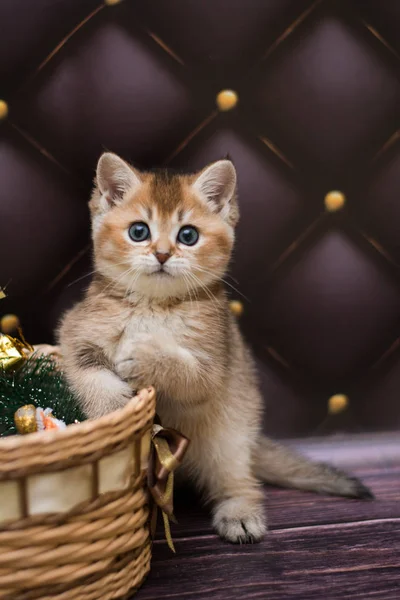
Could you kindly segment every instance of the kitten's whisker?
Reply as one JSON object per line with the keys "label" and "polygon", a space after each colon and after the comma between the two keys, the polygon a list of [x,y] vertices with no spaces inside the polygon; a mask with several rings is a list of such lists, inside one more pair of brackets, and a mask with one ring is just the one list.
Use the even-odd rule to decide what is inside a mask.
{"label": "kitten's whisker", "polygon": [[[69,283],[67,287],[71,287],[71,286],[88,277],[98,272],[97,269],[95,269],[91,271],[90,272],[83,275],[73,281]],[[126,260],[125,259],[124,261],[112,263],[116,266],[119,266],[123,264],[126,264]]]}
{"label": "kitten's whisker", "polygon": [[68,288],[74,285],[80,281],[96,273],[97,271],[95,270],[93,270],[86,274],[85,274],[78,278],[68,284]]}
{"label": "kitten's whisker", "polygon": [[[121,273],[117,279],[110,281],[110,283],[103,289],[103,293],[109,289],[111,287],[112,291],[116,289],[117,289],[119,283],[122,279],[122,278],[127,276],[133,271],[137,269],[137,267],[130,266],[130,267]],[[127,297],[126,292],[123,297]],[[119,263],[122,264],[124,263]]]}
{"label": "kitten's whisker", "polygon": [[[219,316],[220,312],[217,305],[217,309],[215,313],[217,316],[218,314],[216,322],[214,320],[215,325],[215,329],[216,328],[222,331],[224,329]],[[199,285],[197,281],[196,282],[195,280],[196,286],[192,284],[191,288],[192,288],[193,292],[195,295],[197,304],[199,304],[199,298],[198,293]],[[210,298],[209,294],[207,294],[210,299],[214,305],[218,301],[214,296]],[[190,277],[192,275],[189,271],[185,271],[186,275],[186,276]],[[201,281],[200,283],[200,287],[204,287]]]}
{"label": "kitten's whisker", "polygon": [[[202,271],[209,274],[214,275],[212,276],[216,277],[215,272],[212,271],[212,270],[199,266],[195,266],[196,270]],[[229,273],[225,273],[225,276],[231,279],[238,285],[239,285],[239,281]],[[218,278],[227,283],[222,277],[218,277]]]}
{"label": "kitten's whisker", "polygon": [[215,305],[216,309],[216,313],[218,322],[218,326],[222,329],[222,326],[220,314],[221,302],[216,298],[205,284],[196,276],[191,272],[188,273],[188,274],[205,292],[209,298],[211,302]]}
{"label": "kitten's whisker", "polygon": [[187,281],[191,291],[193,291],[193,292],[197,306],[199,303],[199,297],[198,292],[195,286],[191,283],[190,276],[190,271],[186,270],[183,272],[184,278],[185,276],[185,281]]}
{"label": "kitten's whisker", "polygon": [[211,291],[208,286],[197,277],[194,273],[190,272],[190,275],[206,293],[212,302],[213,301],[217,306],[222,304],[221,303],[215,296]]}
{"label": "kitten's whisker", "polygon": [[133,267],[128,274],[129,276],[132,271],[133,275],[132,280],[130,285],[125,296],[127,298],[128,296],[134,292],[134,287],[140,275],[140,269],[137,267]]}
{"label": "kitten's whisker", "polygon": [[226,276],[232,279],[236,284],[236,285],[240,285],[239,280],[229,273],[226,273]]}
{"label": "kitten's whisker", "polygon": [[[188,293],[191,307],[193,307],[193,302],[191,290],[190,282],[184,272],[182,272],[182,274]],[[197,303],[198,305],[198,300]]]}
{"label": "kitten's whisker", "polygon": [[[225,279],[222,277],[218,277],[218,279],[233,290],[247,301],[250,302],[249,298],[245,296],[242,292],[229,282]],[[202,267],[196,266],[196,270],[203,273],[211,275],[215,277],[215,273],[214,273],[210,270],[206,269]]]}

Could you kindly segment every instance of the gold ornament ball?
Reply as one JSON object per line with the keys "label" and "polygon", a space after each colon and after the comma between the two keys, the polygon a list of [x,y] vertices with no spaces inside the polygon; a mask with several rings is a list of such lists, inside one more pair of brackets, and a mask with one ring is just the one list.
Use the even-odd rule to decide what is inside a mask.
{"label": "gold ornament ball", "polygon": [[0,120],[6,118],[8,114],[8,107],[7,103],[3,100],[0,100]]}
{"label": "gold ornament ball", "polygon": [[334,190],[325,195],[325,205],[326,209],[330,212],[335,212],[341,209],[344,205],[346,201],[345,195],[342,192]]}
{"label": "gold ornament ball", "polygon": [[12,314],[5,314],[1,319],[0,324],[0,328],[1,332],[5,334],[9,334],[17,330],[20,325],[20,321],[19,319],[16,315]]}
{"label": "gold ornament ball", "polygon": [[15,412],[14,419],[15,424],[17,429],[20,434],[26,434],[34,432],[37,430],[36,415],[36,409],[34,405],[30,404],[31,405],[25,405],[21,407]]}
{"label": "gold ornament ball", "polygon": [[104,0],[104,3],[109,6],[112,6],[120,3],[123,0]]}
{"label": "gold ornament ball", "polygon": [[238,96],[236,92],[232,90],[223,90],[218,93],[216,100],[217,105],[220,111],[228,111],[232,109],[237,105],[238,101]]}
{"label": "gold ornament ball", "polygon": [[338,414],[342,412],[347,408],[349,404],[349,400],[347,396],[343,394],[336,394],[329,398],[328,403],[328,410],[329,414],[333,415],[334,414]]}
{"label": "gold ornament ball", "polygon": [[243,314],[244,308],[242,302],[235,300],[234,300],[230,302],[230,309],[233,314],[237,317],[239,317]]}

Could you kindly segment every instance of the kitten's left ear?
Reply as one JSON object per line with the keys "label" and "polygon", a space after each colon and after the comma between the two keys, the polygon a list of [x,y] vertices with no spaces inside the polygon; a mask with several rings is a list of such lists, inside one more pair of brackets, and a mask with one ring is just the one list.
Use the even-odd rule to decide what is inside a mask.
{"label": "kitten's left ear", "polygon": [[193,189],[203,201],[205,201],[213,212],[217,213],[232,226],[236,225],[239,215],[236,197],[236,185],[237,181],[235,168],[230,160],[221,160],[212,164],[199,174],[192,185]]}

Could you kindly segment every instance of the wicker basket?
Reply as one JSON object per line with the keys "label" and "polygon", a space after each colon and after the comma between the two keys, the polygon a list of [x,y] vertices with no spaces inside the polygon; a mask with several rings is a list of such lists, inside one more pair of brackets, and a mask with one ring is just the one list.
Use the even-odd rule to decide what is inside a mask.
{"label": "wicker basket", "polygon": [[148,521],[148,496],[146,488],[146,476],[152,427],[155,410],[155,391],[151,388],[142,391],[124,408],[99,419],[70,426],[60,431],[35,433],[22,437],[12,437],[0,441],[0,599],[20,600],[108,600],[130,596],[142,583],[150,568],[151,548]]}

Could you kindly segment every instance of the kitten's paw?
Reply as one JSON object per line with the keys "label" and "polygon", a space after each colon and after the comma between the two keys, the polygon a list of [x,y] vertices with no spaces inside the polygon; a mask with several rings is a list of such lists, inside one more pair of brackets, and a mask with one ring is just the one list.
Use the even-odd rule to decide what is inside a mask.
{"label": "kitten's paw", "polygon": [[139,377],[147,372],[149,365],[153,363],[157,350],[151,338],[147,335],[143,335],[128,343],[124,344],[117,353],[115,361],[115,369],[118,375],[125,381],[129,381],[133,378]]}
{"label": "kitten's paw", "polygon": [[131,357],[130,359],[126,359],[119,361],[116,365],[116,371],[119,376],[122,380],[127,381],[131,379],[135,370],[135,362]]}
{"label": "kitten's paw", "polygon": [[76,390],[79,395],[81,406],[87,417],[93,419],[101,417],[125,406],[129,401],[133,397],[134,393],[130,386],[122,381],[112,373],[108,371],[99,371],[92,379],[89,389],[89,393],[81,394],[79,388]]}
{"label": "kitten's paw", "polygon": [[243,497],[238,498],[233,498],[224,501],[219,504],[214,513],[213,522],[213,526],[221,537],[232,543],[248,543],[259,542],[265,535],[267,531],[266,520],[263,507],[252,499]]}

